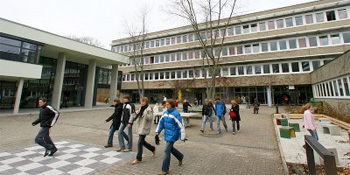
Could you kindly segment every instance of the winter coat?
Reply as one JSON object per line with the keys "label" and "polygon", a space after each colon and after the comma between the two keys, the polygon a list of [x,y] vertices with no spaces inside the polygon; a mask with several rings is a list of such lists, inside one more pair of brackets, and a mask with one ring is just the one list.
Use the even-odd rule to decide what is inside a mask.
{"label": "winter coat", "polygon": [[235,107],[231,106],[230,112],[231,111],[232,111],[236,113],[237,117],[233,118],[234,121],[241,121],[241,119],[239,110],[239,106],[237,103]]}
{"label": "winter coat", "polygon": [[122,120],[121,120],[124,125],[131,124],[133,123],[135,116],[135,106],[132,104],[128,102],[123,105],[122,116]]}
{"label": "winter coat", "polygon": [[211,111],[209,110],[211,110],[209,105],[205,104],[204,103],[202,110],[202,116],[207,115],[209,115]]}
{"label": "winter coat", "polygon": [[137,133],[140,135],[148,135],[150,133],[153,117],[153,112],[151,107],[149,106],[144,110],[143,114],[139,116],[136,120],[136,122],[138,126]]}
{"label": "winter coat", "polygon": [[122,103],[118,103],[118,104],[114,106],[115,109],[113,114],[107,119],[106,118],[106,122],[110,122],[108,121],[113,120],[112,122],[113,122],[111,126],[111,127],[113,126],[115,130],[119,130],[119,129],[121,122],[121,117],[123,108],[123,104]]}
{"label": "winter coat", "polygon": [[256,108],[258,111],[260,104],[256,99],[253,104],[255,110]]}
{"label": "winter coat", "polygon": [[224,116],[225,112],[225,108],[223,102],[219,102],[217,103],[216,103],[215,107],[216,111],[216,115],[219,117],[220,117]]}
{"label": "winter coat", "polygon": [[213,104],[211,103],[208,104],[209,110],[209,115],[211,115],[216,113],[216,111]]}
{"label": "winter coat", "polygon": [[190,104],[191,103],[186,102],[184,103],[183,104],[183,109],[186,110],[187,110],[189,106],[192,107]]}
{"label": "winter coat", "polygon": [[185,127],[181,115],[180,117],[180,113],[174,108],[171,108],[171,109],[164,112],[159,122],[158,126],[156,130],[156,131],[159,135],[164,128],[164,131],[165,141],[171,142],[175,142],[180,138],[181,140],[185,140],[186,135],[185,131]]}
{"label": "winter coat", "polygon": [[39,118],[32,123],[34,125],[40,123],[40,127],[52,127],[56,122],[59,116],[59,112],[57,110],[50,106],[46,104],[40,108],[40,111]]}

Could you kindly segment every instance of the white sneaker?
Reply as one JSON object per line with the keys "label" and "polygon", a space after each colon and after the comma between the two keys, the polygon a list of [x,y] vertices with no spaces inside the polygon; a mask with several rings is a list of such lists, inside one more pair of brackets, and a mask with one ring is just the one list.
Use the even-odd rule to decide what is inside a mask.
{"label": "white sneaker", "polygon": [[235,135],[235,132],[232,132],[233,135]]}
{"label": "white sneaker", "polygon": [[241,131],[239,130],[237,130],[237,133]]}

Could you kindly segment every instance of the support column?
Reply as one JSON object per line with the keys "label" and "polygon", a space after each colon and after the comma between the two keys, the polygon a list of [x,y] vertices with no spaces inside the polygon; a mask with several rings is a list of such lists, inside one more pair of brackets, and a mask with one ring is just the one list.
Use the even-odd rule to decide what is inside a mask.
{"label": "support column", "polygon": [[57,63],[55,77],[54,85],[53,89],[53,93],[52,97],[51,104],[55,109],[59,110],[60,108],[61,97],[62,93],[64,76],[66,63],[66,54],[64,53],[59,53]]}
{"label": "support column", "polygon": [[272,107],[272,100],[271,96],[272,98],[271,94],[272,86],[268,86],[266,87],[267,95],[267,101],[268,107]]}
{"label": "support column", "polygon": [[85,98],[85,108],[92,108],[93,102],[94,89],[95,85],[95,80],[96,64],[96,60],[89,60],[88,72],[87,79],[86,91]]}
{"label": "support column", "polygon": [[16,114],[18,114],[19,110],[20,104],[22,93],[24,81],[24,79],[20,79],[18,85],[17,89],[15,102],[14,109],[13,113]]}
{"label": "support column", "polygon": [[114,98],[116,98],[117,94],[118,77],[118,65],[112,65],[111,76],[111,81],[109,95],[109,100],[110,98],[109,103],[111,105],[113,105],[114,101]]}

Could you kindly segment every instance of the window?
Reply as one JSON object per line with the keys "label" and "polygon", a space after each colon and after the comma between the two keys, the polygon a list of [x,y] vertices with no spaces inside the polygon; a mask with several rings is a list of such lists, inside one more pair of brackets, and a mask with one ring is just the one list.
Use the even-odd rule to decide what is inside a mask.
{"label": "window", "polygon": [[277,49],[277,43],[275,40],[274,42],[270,42],[270,47],[271,51],[276,51]]}
{"label": "window", "polygon": [[187,78],[187,70],[186,70],[182,72],[182,78]]}
{"label": "window", "polygon": [[245,54],[250,53],[251,53],[251,45],[246,45],[244,46],[245,50]]}
{"label": "window", "polygon": [[170,72],[165,72],[165,79],[170,79]]}
{"label": "window", "polygon": [[289,63],[282,63],[282,72],[284,73],[288,73],[289,71]]}
{"label": "window", "polygon": [[191,52],[193,51],[189,52],[189,59],[193,59],[194,55],[193,57],[193,52]]}
{"label": "window", "polygon": [[293,18],[289,17],[291,18],[287,18],[285,19],[286,23],[286,27],[292,27],[294,25],[293,22]]}
{"label": "window", "polygon": [[237,54],[243,54],[243,50],[242,46],[237,46]]}
{"label": "window", "polygon": [[170,38],[166,38],[166,45],[170,45]]}
{"label": "window", "polygon": [[177,36],[177,44],[181,43],[181,36]]}
{"label": "window", "polygon": [[162,47],[163,46],[165,45],[165,39],[161,39],[160,43]]}
{"label": "window", "polygon": [[312,24],[313,22],[313,15],[311,14],[307,15],[305,15],[305,18],[306,24]]}
{"label": "window", "polygon": [[150,44],[148,41],[146,42],[145,43],[145,48],[149,48]]}
{"label": "window", "polygon": [[187,60],[188,58],[187,52],[185,52],[182,54],[183,56],[182,60]]}
{"label": "window", "polygon": [[331,37],[331,41],[333,45],[340,44],[340,35],[338,34],[331,34],[330,37]]}
{"label": "window", "polygon": [[160,58],[160,63],[163,63],[164,61],[164,55],[161,55]]}
{"label": "window", "polygon": [[259,45],[260,44],[253,44],[253,52],[256,53],[260,52]]}
{"label": "window", "polygon": [[234,31],[233,32],[233,27],[229,27],[228,29],[227,27],[228,33],[229,34],[227,35],[232,36]]}
{"label": "window", "polygon": [[268,29],[271,30],[275,29],[275,25],[274,21],[268,21]]}
{"label": "window", "polygon": [[299,38],[298,40],[299,48],[305,48],[306,46],[306,39],[304,38]]}
{"label": "window", "polygon": [[187,35],[183,35],[182,40],[183,43],[186,43],[187,41]]}
{"label": "window", "polygon": [[329,87],[331,92],[331,96],[334,96],[334,92],[332,88],[334,86],[332,84],[334,83],[332,82],[327,83],[329,84]]}
{"label": "window", "polygon": [[182,72],[181,71],[177,71],[176,73],[177,75],[177,79],[181,79]]}
{"label": "window", "polygon": [[175,61],[176,55],[174,52],[172,55],[171,53],[171,61]]}
{"label": "window", "polygon": [[235,55],[235,47],[229,47],[229,54],[231,55]]}
{"label": "window", "polygon": [[319,13],[316,13],[316,20],[319,24],[319,22],[324,22],[324,16],[323,12]]}
{"label": "window", "polygon": [[289,48],[292,49],[296,49],[297,48],[296,39],[290,39],[289,42]]}
{"label": "window", "polygon": [[313,47],[317,46],[317,41],[316,37],[309,37],[309,41],[310,47]]}
{"label": "window", "polygon": [[336,20],[335,11],[331,10],[333,11],[327,11],[326,13],[327,21],[332,21]]}
{"label": "window", "polygon": [[159,56],[155,56],[154,63],[159,63]]}
{"label": "window", "polygon": [[284,28],[284,20],[282,19],[280,19],[276,21],[277,25],[277,28]]}
{"label": "window", "polygon": [[339,19],[346,19],[347,17],[347,13],[346,9],[339,9],[338,12]]}
{"label": "window", "polygon": [[338,83],[340,94],[340,96],[344,96],[343,85],[341,79],[338,79]]}
{"label": "window", "polygon": [[328,45],[328,36],[326,35],[322,36],[319,36],[320,45],[322,46],[327,45]]}
{"label": "window", "polygon": [[259,27],[260,31],[266,31],[266,23],[265,22],[261,22],[260,24],[259,22]]}
{"label": "window", "polygon": [[273,73],[280,73],[279,66],[279,64],[272,64],[272,69]]}
{"label": "window", "polygon": [[171,39],[171,43],[172,45],[176,43],[176,41],[175,37],[172,37]]}
{"label": "window", "polygon": [[159,73],[155,73],[154,76],[155,74],[155,80],[159,80]]}
{"label": "window", "polygon": [[242,30],[241,32],[241,26],[236,26],[235,29],[235,34],[237,35],[241,34]]}
{"label": "window", "polygon": [[336,80],[334,80],[333,83],[334,88],[335,92],[335,96],[339,96],[339,92]]}
{"label": "window", "polygon": [[314,70],[318,69],[321,65],[320,61],[318,60],[314,61],[312,61],[313,68]]}
{"label": "window", "polygon": [[244,75],[244,67],[243,66],[239,66],[238,69],[238,75]]}
{"label": "window", "polygon": [[292,68],[292,72],[299,72],[300,71],[299,66],[299,62],[292,62],[291,64]]}
{"label": "window", "polygon": [[180,53],[175,54],[177,55],[177,61],[181,61],[182,57],[182,54]]}
{"label": "window", "polygon": [[170,62],[170,55],[165,55],[165,62]]}
{"label": "window", "polygon": [[243,33],[249,33],[249,25],[243,25]]}
{"label": "window", "polygon": [[349,85],[347,79],[348,78],[343,78],[344,86],[345,88],[345,92],[346,96],[350,96],[350,92]]}
{"label": "window", "polygon": [[163,80],[164,78],[164,76],[165,72],[161,72],[159,73],[160,75],[160,80]]}
{"label": "window", "polygon": [[195,70],[194,74],[195,72],[195,77],[198,77],[196,78],[200,77],[200,70],[196,69],[198,70]]}
{"label": "window", "polygon": [[279,41],[280,49],[281,50],[286,50],[287,48],[287,44],[285,40],[281,40],[283,41]]}
{"label": "window", "polygon": [[224,76],[224,77],[228,76],[228,67],[224,67],[223,69],[222,67],[222,76]]}
{"label": "window", "polygon": [[310,65],[309,61],[305,61],[303,62],[302,63],[302,67],[303,71],[310,71]]}
{"label": "window", "polygon": [[268,43],[261,43],[261,48],[262,52],[267,52],[268,50]]}
{"label": "window", "polygon": [[160,45],[160,41],[158,40],[156,40],[156,47],[159,47]]}
{"label": "window", "polygon": [[257,24],[252,24],[250,25],[251,29],[251,32],[257,32]]}
{"label": "window", "polygon": [[231,76],[235,76],[236,74],[236,67],[230,67],[230,74]]}
{"label": "window", "polygon": [[194,73],[193,70],[189,70],[188,73],[189,71],[189,78],[193,78],[194,77]]}
{"label": "window", "polygon": [[193,40],[193,34],[189,34],[188,37],[189,42],[192,42]]}
{"label": "window", "polygon": [[194,55],[195,59],[199,59],[200,57],[200,51],[195,51],[195,57]]}
{"label": "window", "polygon": [[227,56],[228,55],[227,48],[225,47],[223,48],[222,49],[222,56]]}
{"label": "window", "polygon": [[252,66],[246,66],[246,74],[249,75],[253,74]]}
{"label": "window", "polygon": [[269,74],[270,72],[270,65],[268,64],[264,65],[263,64],[263,68],[264,74]]}
{"label": "window", "polygon": [[262,65],[255,65],[254,69],[255,67],[255,74],[261,74],[262,73],[261,66]]}
{"label": "window", "polygon": [[344,43],[350,43],[350,32],[345,32],[347,33],[343,33],[343,37]]}
{"label": "window", "polygon": [[172,72],[171,73],[171,79],[175,79],[175,75],[176,75],[174,71]]}
{"label": "window", "polygon": [[155,41],[151,41],[151,47],[155,47]]}
{"label": "window", "polygon": [[149,78],[149,80],[153,80],[154,74],[152,73],[148,74],[150,75]]}
{"label": "window", "polygon": [[302,16],[298,16],[294,18],[296,19],[295,20],[296,26],[303,25],[303,20]]}

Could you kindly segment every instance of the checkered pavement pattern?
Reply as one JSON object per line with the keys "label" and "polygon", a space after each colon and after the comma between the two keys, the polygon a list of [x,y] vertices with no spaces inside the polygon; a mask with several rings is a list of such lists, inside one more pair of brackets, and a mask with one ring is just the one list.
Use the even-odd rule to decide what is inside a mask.
{"label": "checkered pavement pattern", "polygon": [[108,149],[91,146],[73,142],[71,141],[61,141],[56,143],[55,143],[58,150],[53,157],[43,157],[44,149],[40,146],[34,146],[8,152],[0,152],[0,175],[12,175],[16,174],[21,175],[49,175],[70,174],[75,175],[92,174],[107,168],[114,164],[134,158],[134,153],[125,153],[117,152],[112,148]]}

